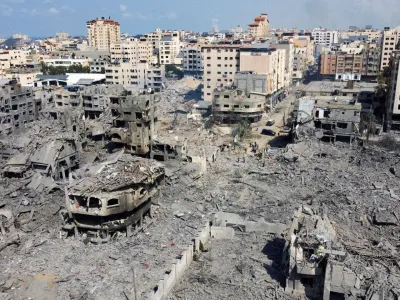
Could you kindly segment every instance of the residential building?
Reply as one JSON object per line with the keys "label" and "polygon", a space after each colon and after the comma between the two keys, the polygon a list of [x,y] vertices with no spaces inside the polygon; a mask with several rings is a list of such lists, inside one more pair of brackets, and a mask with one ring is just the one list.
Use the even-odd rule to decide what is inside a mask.
{"label": "residential building", "polygon": [[364,56],[364,64],[363,68],[362,73],[363,78],[368,77],[376,78],[380,73],[380,69],[381,49],[379,44],[370,42],[372,43],[367,44],[365,49]]}
{"label": "residential building", "polygon": [[156,92],[160,92],[164,88],[165,74],[165,66],[161,65],[155,65],[144,61],[133,64],[129,61],[121,62],[117,60],[117,61],[107,66],[105,71],[106,77],[106,84],[112,84],[121,85],[132,88],[137,90],[144,89],[152,89]]}
{"label": "residential building", "polygon": [[183,71],[186,73],[203,73],[203,59],[201,51],[201,46],[197,44],[188,44],[183,47],[181,51],[183,58],[182,67],[183,65]]}
{"label": "residential building", "polygon": [[327,30],[325,29],[320,28],[316,28],[312,30],[311,34],[314,39],[315,45],[322,45],[331,46],[334,44],[338,43],[338,31]]}
{"label": "residential building", "polygon": [[400,26],[397,27],[393,29],[386,27],[383,32],[381,51],[381,59],[380,70],[382,70],[386,67],[388,67],[390,62],[390,58],[394,50],[398,50],[400,49],[395,49],[397,48],[400,41]]}
{"label": "residential building", "polygon": [[148,34],[144,34],[144,35],[140,37],[140,41],[145,41],[149,42],[152,46],[152,48],[154,51],[157,47],[157,42],[162,39],[163,33],[161,29],[157,29],[153,32]]}
{"label": "residential building", "polygon": [[22,128],[24,124],[32,122],[37,119],[37,112],[35,99],[33,89],[29,87],[22,87],[14,81],[6,80],[0,80],[0,134],[1,136],[10,134],[18,128]]}
{"label": "residential building", "polygon": [[177,62],[177,57],[181,50],[181,44],[178,32],[175,32],[171,34],[173,35],[167,36],[163,36],[160,40],[156,41],[156,48],[158,48],[159,63],[162,65],[173,64],[179,64],[178,60]]}
{"label": "residential building", "polygon": [[11,80],[15,80],[16,82],[22,86],[29,86],[33,87],[35,82],[38,80],[37,77],[38,75],[42,74],[40,65],[35,65],[37,66],[27,67],[15,67],[5,70],[5,77]]}
{"label": "residential building", "polygon": [[276,44],[271,45],[272,48],[281,49],[285,50],[285,59],[284,86],[285,88],[289,88],[292,84],[293,77],[294,61],[294,53],[295,53],[293,44],[287,41],[281,41]]}
{"label": "residential building", "polygon": [[98,50],[102,51],[110,49],[110,45],[120,41],[120,24],[113,20],[102,17],[101,19],[97,19],[93,20],[87,22],[87,35],[88,43],[90,47],[94,47]]}
{"label": "residential building", "polygon": [[69,36],[69,34],[65,32],[57,32],[56,35],[56,39],[61,41],[68,40]]}
{"label": "residential building", "polygon": [[22,50],[0,50],[0,70],[5,70],[10,68],[13,67],[24,65],[27,63],[27,57],[29,53],[28,51]]}
{"label": "residential building", "polygon": [[57,59],[43,59],[43,61],[47,66],[51,66],[55,67],[59,66],[64,67],[69,67],[73,65],[79,65],[83,67],[88,67],[89,65],[89,60],[87,59],[67,58],[59,58]]}
{"label": "residential building", "polygon": [[343,51],[334,51],[332,52],[322,53],[321,56],[320,74],[329,78],[333,78],[336,80],[341,80],[345,81],[350,80],[360,81],[363,72],[364,58],[364,53],[347,53]]}
{"label": "residential building", "polygon": [[13,34],[12,37],[14,39],[18,39],[27,40],[29,39],[28,35],[23,34],[19,33],[15,34]]}
{"label": "residential building", "polygon": [[393,130],[400,130],[400,67],[399,69],[400,63],[400,50],[393,51],[393,58],[391,62],[392,66],[391,65],[392,70],[391,79],[392,85],[391,83],[391,88],[388,93],[387,101],[386,106],[386,127],[388,131]]}
{"label": "residential building", "polygon": [[112,115],[115,119],[112,127],[109,132],[112,142],[122,145],[125,147],[126,152],[139,155],[145,155],[149,153],[151,141],[157,134],[158,128],[158,121],[155,115],[156,105],[156,101],[159,96],[153,92],[149,93],[144,91],[134,92],[127,90],[118,95],[114,95],[110,97],[111,104],[110,104]]}
{"label": "residential building", "polygon": [[262,116],[265,111],[265,107],[267,96],[266,94],[251,92],[247,95],[244,90],[234,89],[225,89],[214,94],[213,107],[213,117],[217,122],[226,123],[236,123],[243,119],[249,120],[251,122],[257,122],[261,120]]}
{"label": "residential building", "polygon": [[110,47],[110,54],[111,62],[114,62],[116,60],[120,60],[124,61],[128,60],[132,63],[136,63],[142,61],[151,62],[153,54],[152,46],[151,46],[150,42],[145,41],[141,41],[136,39],[131,38],[117,43],[112,43]]}
{"label": "residential building", "polygon": [[307,57],[306,52],[307,54],[307,48],[305,47],[295,47],[294,49],[293,68],[292,79],[295,81],[300,81],[304,78],[304,74],[306,70],[307,64]]}
{"label": "residential building", "polygon": [[269,30],[269,23],[268,16],[265,12],[260,15],[255,17],[254,22],[248,25],[248,33],[254,37],[259,37],[263,36],[267,34]]}
{"label": "residential building", "polygon": [[235,73],[240,70],[240,51],[241,45],[204,45],[201,49],[204,63],[203,81],[204,79],[203,97],[205,101],[212,102],[213,98],[213,93],[216,88],[221,88],[229,86],[233,83]]}
{"label": "residential building", "polygon": [[89,64],[90,69],[90,73],[105,73],[105,69],[109,62],[108,60],[101,60],[95,59],[97,60],[90,61]]}
{"label": "residential building", "polygon": [[96,85],[85,88],[81,94],[85,116],[86,118],[91,119],[95,119],[99,117],[106,109],[110,107],[110,98],[114,95],[119,95],[123,93],[124,89],[122,85]]}

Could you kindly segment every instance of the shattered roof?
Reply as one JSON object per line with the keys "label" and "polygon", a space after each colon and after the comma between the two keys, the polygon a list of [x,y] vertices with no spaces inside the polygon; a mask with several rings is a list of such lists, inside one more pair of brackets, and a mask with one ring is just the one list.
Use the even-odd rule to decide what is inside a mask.
{"label": "shattered roof", "polygon": [[104,191],[109,192],[138,183],[150,183],[163,173],[164,175],[164,166],[156,161],[132,156],[127,154],[118,156],[115,161],[110,161],[94,166],[89,172],[88,176],[73,183],[69,188],[69,193],[74,194],[91,194]]}
{"label": "shattered roof", "polygon": [[72,152],[70,148],[64,141],[60,140],[54,140],[44,145],[35,151],[31,158],[32,163],[38,163],[42,164],[51,165],[60,157],[63,157],[67,155],[72,154]]}

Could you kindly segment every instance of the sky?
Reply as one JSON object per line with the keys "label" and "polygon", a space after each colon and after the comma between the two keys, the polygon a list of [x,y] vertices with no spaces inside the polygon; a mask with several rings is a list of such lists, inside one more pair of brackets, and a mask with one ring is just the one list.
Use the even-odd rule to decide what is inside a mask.
{"label": "sky", "polygon": [[168,29],[179,29],[192,30],[201,32],[210,30],[214,21],[218,24],[219,29],[229,29],[241,25],[244,29],[259,13],[268,13],[271,28],[288,28],[311,29],[317,27],[323,27],[335,29],[346,29],[351,25],[362,27],[372,24],[374,28],[393,27],[400,25],[400,0],[394,0],[154,0],[150,1],[102,0],[0,0],[0,37],[6,38],[15,33],[27,34],[32,37],[41,37],[54,36],[56,32],[64,31],[74,35],[86,35],[86,22],[97,17],[110,17],[121,24],[121,32],[126,32],[132,35],[150,32],[157,28]]}

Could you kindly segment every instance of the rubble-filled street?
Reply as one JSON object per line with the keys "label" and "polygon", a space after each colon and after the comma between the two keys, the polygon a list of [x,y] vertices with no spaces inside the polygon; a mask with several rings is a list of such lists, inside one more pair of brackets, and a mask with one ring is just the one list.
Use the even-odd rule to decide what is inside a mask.
{"label": "rubble-filled street", "polygon": [[[173,83],[155,100],[161,124],[153,145],[174,145],[163,157],[175,157],[159,162],[123,153],[119,144],[123,136],[93,138],[95,130],[89,135],[79,135],[81,129],[110,127],[113,121],[109,111],[91,122],[82,124],[70,115],[54,120],[46,118],[32,123],[17,136],[2,139],[1,217],[0,256],[0,299],[153,299],[148,294],[156,293],[159,283],[208,222],[213,222],[211,230],[229,230],[229,236],[211,237],[193,256],[193,261],[168,294],[167,299],[297,299],[299,295],[288,290],[292,275],[283,261],[293,233],[290,228],[297,210],[304,214],[299,219],[303,223],[306,216],[320,220],[329,220],[336,239],[325,238],[312,252],[328,265],[331,261],[319,253],[329,253],[334,258],[332,268],[339,268],[354,280],[343,283],[334,276],[328,281],[325,277],[325,285],[351,299],[379,299],[398,299],[400,267],[398,261],[400,201],[398,153],[370,144],[364,146],[342,142],[322,143],[311,137],[272,151],[249,152],[249,143],[256,137],[259,144],[267,144],[283,137],[248,136],[240,143],[230,134],[224,134],[224,127],[206,126],[206,122],[188,121],[187,114],[193,114],[198,82],[191,78]],[[306,288],[306,297],[318,300],[306,287],[316,288],[318,281],[310,278],[320,273],[308,271],[308,277],[292,280],[301,282]],[[129,205],[135,205],[144,210],[151,196],[151,208],[141,216],[130,215]],[[312,234],[312,226],[294,245],[325,233]],[[165,180],[159,182],[159,168],[165,168]],[[220,213],[226,220],[224,225],[215,223]],[[120,122],[139,123],[138,119],[118,119]],[[281,105],[286,108],[293,99],[290,95]],[[25,156],[29,154],[33,165],[28,167]],[[151,102],[142,111],[151,113]],[[49,177],[48,170],[59,170]],[[113,148],[105,146],[115,140]],[[174,112],[167,111],[166,107],[174,107]],[[128,109],[139,109],[137,103]]]}

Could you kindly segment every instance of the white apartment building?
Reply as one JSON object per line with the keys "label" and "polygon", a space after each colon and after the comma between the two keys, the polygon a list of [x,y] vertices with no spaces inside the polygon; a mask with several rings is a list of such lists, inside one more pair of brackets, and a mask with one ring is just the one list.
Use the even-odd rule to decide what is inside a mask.
{"label": "white apartment building", "polygon": [[165,73],[165,66],[153,65],[147,62],[141,62],[133,64],[130,62],[122,62],[121,61],[108,65],[105,70],[106,76],[106,84],[110,84],[123,85],[124,87],[136,89],[143,89],[150,88],[157,92],[161,92],[164,87]]}
{"label": "white apartment building", "polygon": [[314,39],[315,46],[316,45],[323,45],[330,46],[334,44],[338,43],[338,31],[333,31],[320,28],[316,28],[312,30],[311,34]]}
{"label": "white apartment building", "polygon": [[43,59],[43,62],[48,66],[53,66],[55,67],[60,66],[65,67],[69,67],[73,65],[80,65],[84,67],[87,66],[89,66],[89,60],[87,59],[81,59],[63,58],[60,58],[56,59]]}
{"label": "white apartment building", "polygon": [[29,55],[29,51],[19,50],[0,50],[0,70],[4,70],[8,69],[12,67],[23,65],[27,63],[27,56]]}
{"label": "white apartment building", "polygon": [[400,51],[398,50],[392,53],[394,59],[392,62],[392,72],[391,77],[392,84],[391,89],[387,98],[388,103],[386,104],[387,112],[387,121],[390,129],[395,129],[396,126],[397,130],[400,126]]}
{"label": "white apartment building", "polygon": [[177,57],[181,50],[182,46],[179,36],[180,35],[176,32],[169,36],[163,36],[160,40],[156,42],[156,48],[158,48],[159,54],[158,52],[159,58],[159,63],[163,65],[170,64],[178,64]]}
{"label": "white apartment building", "polygon": [[203,72],[203,59],[201,51],[201,46],[197,44],[189,44],[184,46],[181,52],[183,57],[182,66],[183,64],[183,71],[188,73]]}
{"label": "white apartment building", "polygon": [[94,47],[98,50],[102,51],[109,50],[111,44],[120,41],[120,24],[113,20],[102,17],[101,19],[97,19],[87,22],[87,35],[88,43],[90,47]]}
{"label": "white apartment building", "polygon": [[384,68],[389,66],[389,64],[390,58],[392,54],[400,40],[400,26],[397,27],[393,29],[387,28],[386,27],[383,33],[382,41],[381,54],[381,60],[380,69],[383,70]]}
{"label": "white apartment building", "polygon": [[213,98],[213,91],[217,88],[222,88],[233,84],[235,73],[240,70],[240,51],[241,45],[204,45],[201,49],[204,62],[203,81],[204,79],[203,97],[205,101],[211,102]]}
{"label": "white apartment building", "polygon": [[121,42],[115,43],[110,44],[110,53],[111,61],[118,60],[123,60],[127,61],[128,59],[131,63],[135,63],[141,61],[146,61],[148,62],[152,60],[153,52],[151,43],[146,41],[142,41],[135,39],[128,39]]}

